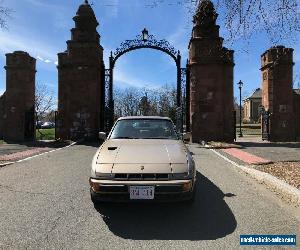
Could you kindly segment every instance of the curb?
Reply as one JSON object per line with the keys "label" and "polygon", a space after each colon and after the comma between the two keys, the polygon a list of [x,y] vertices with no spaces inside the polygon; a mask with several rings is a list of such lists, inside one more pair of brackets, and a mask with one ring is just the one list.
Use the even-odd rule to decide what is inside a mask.
{"label": "curb", "polygon": [[48,151],[35,155],[22,159],[17,161],[4,163],[5,164],[0,164],[0,168],[10,165],[17,163],[23,162],[40,156],[51,153],[57,151],[71,147],[77,144],[78,143],[82,142],[80,141],[76,141],[78,142],[74,142],[69,145],[59,148]]}
{"label": "curb", "polygon": [[267,173],[254,169],[244,166],[240,165],[233,161],[229,159],[225,156],[213,149],[209,149],[217,155],[233,165],[247,174],[258,181],[259,183],[264,184],[270,188],[272,190],[278,193],[282,196],[282,198],[286,200],[286,196],[287,197],[289,201],[297,206],[300,206],[300,190],[273,176]]}

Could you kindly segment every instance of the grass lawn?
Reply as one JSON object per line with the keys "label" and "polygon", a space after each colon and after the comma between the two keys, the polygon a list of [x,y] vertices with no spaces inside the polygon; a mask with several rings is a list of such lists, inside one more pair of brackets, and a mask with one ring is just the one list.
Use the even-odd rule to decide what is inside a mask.
{"label": "grass lawn", "polygon": [[[261,135],[261,125],[259,124],[242,124],[242,133],[245,135]],[[236,133],[240,133],[238,132],[240,131],[239,124],[236,124]]]}
{"label": "grass lawn", "polygon": [[0,140],[0,145],[3,144],[4,141],[2,140]]}
{"label": "grass lawn", "polygon": [[[53,128],[49,128],[51,129],[42,129],[36,130],[36,140],[54,140],[55,138],[55,129]],[[40,131],[43,135],[42,135],[38,132]]]}

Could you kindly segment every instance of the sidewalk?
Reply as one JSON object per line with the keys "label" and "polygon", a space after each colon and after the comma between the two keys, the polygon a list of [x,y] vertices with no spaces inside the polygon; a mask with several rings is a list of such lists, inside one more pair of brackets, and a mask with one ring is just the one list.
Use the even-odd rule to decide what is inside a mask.
{"label": "sidewalk", "polygon": [[36,142],[33,142],[17,144],[6,143],[0,144],[0,167],[3,166],[7,165],[8,163],[13,162],[45,152],[52,150],[52,149],[62,147],[70,144],[70,142],[66,142],[46,141],[40,141]]}
{"label": "sidewalk", "polygon": [[252,168],[268,173],[278,178],[299,189],[300,189],[300,142],[278,143],[262,141],[260,137],[255,137],[246,137],[238,138],[235,144],[239,147],[230,147],[218,149],[217,148],[218,152],[240,165],[245,165]]}

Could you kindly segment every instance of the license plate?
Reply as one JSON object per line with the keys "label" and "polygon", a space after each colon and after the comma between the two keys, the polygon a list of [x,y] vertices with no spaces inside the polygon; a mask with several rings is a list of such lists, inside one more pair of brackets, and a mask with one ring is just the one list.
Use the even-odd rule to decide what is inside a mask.
{"label": "license plate", "polygon": [[130,199],[145,199],[147,200],[154,199],[154,186],[130,186]]}

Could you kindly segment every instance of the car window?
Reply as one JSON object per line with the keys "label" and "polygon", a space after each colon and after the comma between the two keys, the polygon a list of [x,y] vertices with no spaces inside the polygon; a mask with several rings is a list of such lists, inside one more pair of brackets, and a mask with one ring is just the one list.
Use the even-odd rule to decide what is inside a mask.
{"label": "car window", "polygon": [[127,119],[125,120],[121,120],[117,122],[111,134],[110,138],[113,139],[175,139],[179,139],[174,129],[174,125],[170,120],[156,119]]}

